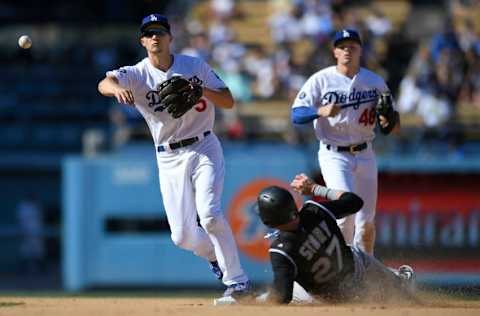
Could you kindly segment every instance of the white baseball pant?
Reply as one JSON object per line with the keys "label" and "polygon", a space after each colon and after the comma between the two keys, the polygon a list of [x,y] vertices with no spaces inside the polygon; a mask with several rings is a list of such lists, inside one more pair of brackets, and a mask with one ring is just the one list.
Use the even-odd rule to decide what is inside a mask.
{"label": "white baseball pant", "polygon": [[374,222],[376,210],[377,192],[377,166],[374,152],[371,143],[368,143],[368,147],[356,154],[352,154],[348,152],[338,152],[334,146],[329,150],[324,142],[320,142],[320,147],[318,155],[322,175],[327,187],[334,189],[353,192],[360,196],[364,202],[362,209],[357,213],[337,221],[347,244],[357,246],[361,249],[369,254],[373,254],[375,239],[375,226]]}
{"label": "white baseball pant", "polygon": [[[221,195],[223,190],[224,176],[224,161],[222,149],[219,141],[216,135],[212,134],[192,145],[175,150],[156,153],[159,172],[160,188],[173,242],[179,247],[193,251],[197,255],[211,261],[217,260],[224,274],[222,281],[227,286],[235,283],[246,282],[248,278],[241,267],[237,247],[230,227],[221,209]],[[201,228],[197,222],[197,213],[200,219]]]}

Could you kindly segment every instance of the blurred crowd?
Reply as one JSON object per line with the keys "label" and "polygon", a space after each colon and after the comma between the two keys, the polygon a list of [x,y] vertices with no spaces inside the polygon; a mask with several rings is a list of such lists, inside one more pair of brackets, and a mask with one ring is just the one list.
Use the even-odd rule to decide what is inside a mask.
{"label": "blurred crowd", "polygon": [[472,20],[467,18],[454,20],[450,17],[446,19],[441,30],[434,34],[430,40],[420,42],[417,49],[408,66],[405,76],[401,82],[398,101],[400,110],[404,112],[414,111],[421,116],[425,125],[429,127],[439,126],[449,121],[455,114],[458,103],[470,103],[480,108],[480,64],[479,60],[480,54],[480,38]]}
{"label": "blurred crowd", "polygon": [[[202,58],[215,67],[232,92],[239,107],[248,106],[256,102],[276,100],[285,103],[290,103],[308,77],[318,70],[334,63],[331,51],[331,35],[339,28],[348,27],[358,29],[363,35],[364,44],[363,64],[388,78],[388,66],[396,67],[395,61],[388,64],[388,43],[393,32],[392,22],[375,6],[365,15],[351,7],[358,2],[343,0],[278,0],[262,1],[263,7],[268,9],[264,18],[264,27],[268,28],[268,38],[262,37],[260,31],[247,40],[240,41],[242,29],[239,24],[247,25],[249,19],[247,10],[238,1],[228,0],[212,0],[197,4],[207,8],[200,13],[193,9],[188,17],[177,22],[174,28],[175,50]],[[242,118],[234,111],[219,111],[218,131],[233,139],[244,138],[255,133],[244,128]],[[300,139],[294,136],[285,138],[294,143]]]}
{"label": "blurred crowd", "polygon": [[[208,23],[202,23],[198,20],[190,19],[179,28],[181,37],[189,37],[188,41],[178,41],[178,48],[181,52],[204,58],[218,69],[240,104],[258,100],[286,100],[290,102],[307,78],[316,71],[333,63],[330,41],[332,33],[337,29],[349,27],[359,30],[364,41],[363,65],[383,76],[396,96],[401,113],[411,113],[420,119],[423,128],[420,134],[423,141],[440,135],[431,132],[441,129],[451,144],[461,142],[462,131],[451,121],[456,118],[458,104],[464,103],[473,104],[480,108],[479,70],[480,40],[478,29],[471,16],[461,16],[460,11],[467,12],[478,5],[476,1],[451,1],[446,3],[447,12],[442,19],[443,29],[417,40],[409,40],[404,33],[404,24],[408,22],[406,16],[400,25],[396,25],[375,2],[356,3],[342,0],[269,0],[271,11],[268,21],[271,39],[266,40],[272,45],[262,45],[262,39],[242,43],[237,40],[238,35],[231,26],[234,21],[245,19],[244,13],[234,0],[210,0],[209,4]],[[238,131],[238,121],[231,119],[235,131]],[[228,133],[232,136],[243,136],[237,133]]]}
{"label": "blurred crowd", "polygon": [[411,59],[404,77],[400,84],[398,95],[398,105],[401,113],[414,113],[420,117],[425,128],[420,135],[422,141],[428,142],[434,139],[445,142],[457,150],[463,143],[467,126],[458,125],[455,119],[458,115],[460,105],[469,104],[474,111],[480,109],[480,40],[478,29],[470,15],[461,13],[478,8],[478,1],[452,1],[448,7],[449,13],[442,27],[427,40],[419,42],[415,53]]}
{"label": "blurred crowd", "polygon": [[[330,40],[333,32],[341,28],[353,28],[360,31],[364,42],[363,65],[383,76],[396,97],[400,111],[417,117],[426,132],[450,124],[456,115],[459,103],[475,104],[480,109],[480,70],[479,65],[480,45],[478,24],[470,13],[478,6],[478,1],[459,0],[436,4],[443,14],[442,29],[423,37],[408,36],[405,31],[405,24],[422,22],[407,20],[411,10],[405,10],[403,19],[394,21],[379,1],[321,0],[284,0],[250,1],[260,3],[268,10],[264,18],[269,36],[265,39],[260,31],[246,41],[242,39],[240,25],[248,23],[249,17],[243,1],[226,0],[186,1],[172,1],[165,13],[171,17],[174,40],[172,50],[202,58],[212,65],[230,88],[237,102],[237,111],[218,111],[218,131],[233,139],[241,139],[249,136],[238,110],[261,101],[290,103],[307,78],[316,71],[334,63],[331,52]],[[33,31],[32,37],[42,38],[42,43],[36,43],[35,53],[17,50],[15,56],[4,54],[24,63],[51,63],[58,67],[78,67],[80,71],[90,71],[97,80],[107,70],[134,63],[146,55],[138,40],[138,34],[132,26],[127,33],[122,26],[106,28],[93,33],[90,27],[70,34],[52,24]],[[126,107],[114,106],[110,114],[115,142],[120,144],[132,137],[126,126],[145,126],[136,112]],[[193,10],[184,13],[180,7],[189,4]],[[99,96],[96,102],[106,102]],[[51,48],[57,42],[56,50]]]}

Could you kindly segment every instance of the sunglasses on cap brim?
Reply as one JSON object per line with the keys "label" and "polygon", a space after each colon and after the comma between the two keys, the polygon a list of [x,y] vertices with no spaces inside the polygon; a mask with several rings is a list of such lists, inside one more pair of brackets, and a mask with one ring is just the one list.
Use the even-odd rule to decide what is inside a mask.
{"label": "sunglasses on cap brim", "polygon": [[149,38],[155,36],[153,35],[163,36],[169,34],[166,30],[157,29],[153,29],[151,30],[147,30],[141,33],[142,38],[143,37],[147,37]]}

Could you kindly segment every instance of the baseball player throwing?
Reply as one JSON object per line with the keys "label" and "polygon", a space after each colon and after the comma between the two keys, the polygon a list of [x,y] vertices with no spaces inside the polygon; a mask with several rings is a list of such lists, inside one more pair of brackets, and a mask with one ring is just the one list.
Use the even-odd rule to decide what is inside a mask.
{"label": "baseball player throwing", "polygon": [[[171,53],[169,46],[172,40],[168,18],[159,14],[151,14],[143,19],[140,29],[141,33],[140,41],[149,56],[133,66],[128,66],[108,72],[98,87],[100,93],[106,96],[114,97],[121,103],[133,105],[143,116],[150,129],[155,145],[161,192],[173,242],[179,247],[190,250],[209,261],[213,272],[227,287],[225,296],[249,291],[249,281],[241,266],[238,251],[229,225],[222,212],[220,203],[224,179],[224,162],[223,153],[218,139],[212,132],[214,121],[214,105],[223,108],[232,108],[234,103],[231,93],[224,83],[207,64],[200,59]],[[197,223],[197,213],[200,219],[201,228]]]}
{"label": "baseball player throwing", "polygon": [[368,253],[373,254],[375,238],[375,228],[374,221],[377,197],[377,167],[372,144],[375,134],[374,129],[376,123],[383,134],[388,134],[399,127],[399,114],[393,107],[393,102],[387,86],[382,78],[374,73],[360,66],[360,59],[362,52],[362,42],[357,31],[345,29],[337,32],[333,41],[333,54],[338,63],[319,71],[310,77],[299,92],[292,107],[292,121],[297,124],[303,124],[313,121],[316,136],[320,143],[318,156],[323,177],[328,187],[338,190],[355,192],[364,200],[363,207],[357,214],[340,219],[338,223],[347,243],[355,245]]}
{"label": "baseball player throwing", "polygon": [[[307,201],[299,211],[291,194],[285,189],[274,186],[265,188],[258,196],[258,214],[264,224],[278,230],[271,243],[269,251],[274,275],[274,283],[268,300],[276,303],[285,304],[289,303],[293,297],[301,301],[311,302],[316,298],[332,302],[342,302],[360,299],[362,300],[387,301],[393,298],[401,298],[407,300],[414,300],[414,273],[411,267],[404,265],[394,271],[386,267],[372,256],[355,247],[347,246],[337,224],[336,220],[355,213],[362,207],[363,200],[355,194],[327,188],[314,183],[303,174],[296,176],[291,184],[292,188],[302,194],[320,196],[329,200],[321,203]],[[298,283],[301,287],[295,286],[294,282]]]}

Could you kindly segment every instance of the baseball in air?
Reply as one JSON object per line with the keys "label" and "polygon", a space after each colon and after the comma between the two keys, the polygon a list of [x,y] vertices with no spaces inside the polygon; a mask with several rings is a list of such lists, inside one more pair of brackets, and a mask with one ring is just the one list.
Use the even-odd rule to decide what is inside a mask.
{"label": "baseball in air", "polygon": [[18,43],[20,47],[24,49],[28,49],[32,46],[32,42],[31,38],[27,35],[23,35],[18,39]]}

